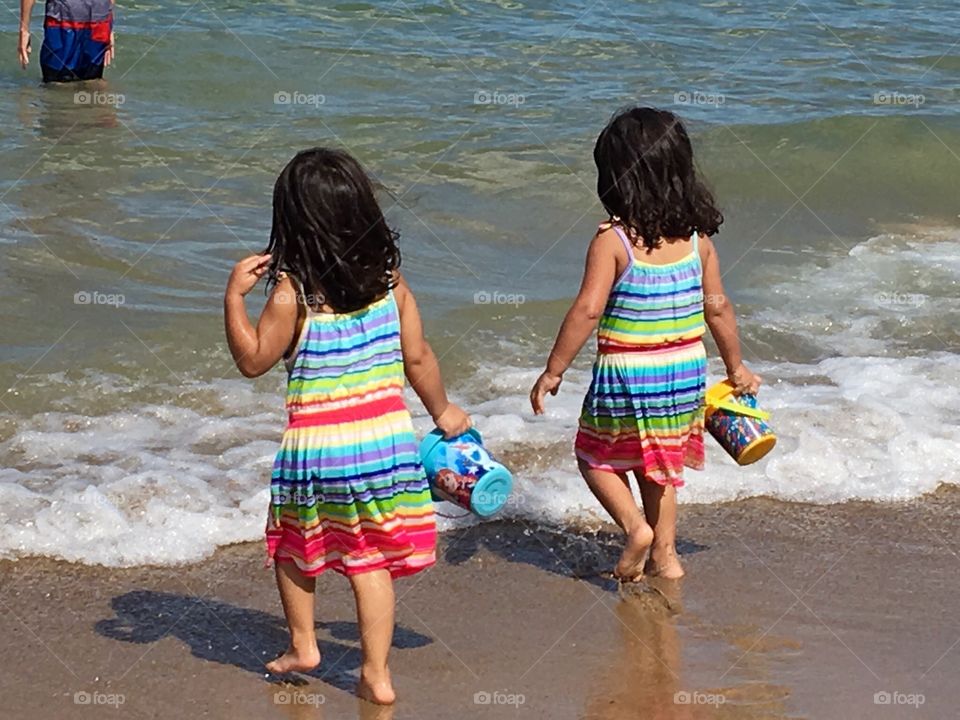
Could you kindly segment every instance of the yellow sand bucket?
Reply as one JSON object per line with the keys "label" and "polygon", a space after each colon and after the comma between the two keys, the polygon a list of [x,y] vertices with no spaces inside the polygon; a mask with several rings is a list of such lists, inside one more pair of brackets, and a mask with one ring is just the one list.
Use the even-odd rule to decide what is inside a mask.
{"label": "yellow sand bucket", "polygon": [[731,457],[740,465],[748,465],[761,459],[775,446],[777,439],[775,434],[766,422],[769,418],[769,414],[758,408],[755,396],[751,394],[735,395],[733,385],[728,381],[722,381],[709,388],[706,393],[705,427]]}

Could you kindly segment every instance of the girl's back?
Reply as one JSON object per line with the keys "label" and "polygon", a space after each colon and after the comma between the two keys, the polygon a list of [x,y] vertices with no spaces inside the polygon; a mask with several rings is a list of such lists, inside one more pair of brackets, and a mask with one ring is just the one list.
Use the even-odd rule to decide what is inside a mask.
{"label": "girl's back", "polygon": [[[394,577],[415,572],[433,563],[434,528],[431,497],[420,466],[416,438],[403,397],[404,377],[399,312],[393,291],[362,309],[345,313],[317,312],[304,305],[305,316],[297,343],[287,359],[288,379],[286,402],[288,422],[270,479],[275,525],[266,532],[270,557],[295,561],[301,571],[314,574],[329,568],[348,574],[386,567]],[[362,540],[364,533],[377,533],[378,546],[369,548]]]}
{"label": "girl's back", "polygon": [[636,248],[620,225],[612,225],[626,252],[626,265],[611,290],[605,310],[598,327],[598,345],[601,352],[615,352],[693,340],[704,334],[702,274],[698,235],[694,233],[689,240],[664,242],[655,248]]}
{"label": "girl's back", "polygon": [[432,351],[425,341],[415,301],[397,269],[401,261],[396,233],[386,222],[374,196],[373,184],[353,158],[341,151],[319,148],[299,153],[282,171],[274,188],[274,216],[269,259],[276,286],[260,320],[268,340],[275,327],[287,326],[284,360],[288,371],[286,402],[288,420],[271,474],[271,523],[267,530],[268,553],[273,560],[294,565],[299,573],[312,578],[329,568],[349,576],[386,569],[393,578],[421,570],[434,562],[435,529],[429,488],[420,463],[417,441],[403,395],[405,373],[444,432],[463,431],[470,423],[466,415],[447,400]]}
{"label": "girl's back", "polygon": [[304,308],[305,316],[298,341],[285,362],[289,374],[286,403],[288,412],[300,416],[348,407],[355,410],[366,405],[371,413],[397,407],[404,384],[399,315],[392,292],[363,309],[348,313],[317,312],[308,307]]}

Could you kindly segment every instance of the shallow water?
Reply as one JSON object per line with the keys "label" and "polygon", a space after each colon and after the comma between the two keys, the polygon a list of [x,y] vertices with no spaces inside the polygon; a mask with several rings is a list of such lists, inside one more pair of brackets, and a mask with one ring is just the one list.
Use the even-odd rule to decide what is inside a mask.
{"label": "shallow water", "polygon": [[[231,263],[267,243],[271,182],[293,151],[314,144],[338,144],[354,151],[390,191],[383,203],[402,234],[405,270],[416,292],[454,395],[469,404],[493,448],[518,470],[518,492],[506,512],[553,522],[588,521],[597,508],[574,474],[569,447],[590,361],[586,349],[545,418],[533,418],[524,400],[579,279],[586,244],[600,215],[590,157],[594,136],[615,108],[636,100],[667,107],[689,119],[701,165],[728,217],[717,240],[729,292],[737,303],[746,355],[767,379],[762,404],[772,410],[781,445],[755,468],[738,469],[711,443],[708,472],[690,474],[683,502],[716,502],[754,495],[813,502],[905,499],[960,480],[960,434],[953,412],[960,399],[957,184],[960,174],[960,124],[955,113],[960,52],[948,31],[960,17],[954,4],[837,3],[503,2],[344,3],[333,5],[157,2],[126,4],[118,11],[118,60],[103,86],[40,87],[37,68],[0,67],[0,253],[0,326],[6,338],[0,353],[0,554],[41,553],[113,565],[201,558],[219,544],[259,537],[266,494],[263,481],[282,426],[281,371],[253,383],[237,378],[222,338],[220,296]],[[5,13],[0,55],[12,59],[16,18]]]}

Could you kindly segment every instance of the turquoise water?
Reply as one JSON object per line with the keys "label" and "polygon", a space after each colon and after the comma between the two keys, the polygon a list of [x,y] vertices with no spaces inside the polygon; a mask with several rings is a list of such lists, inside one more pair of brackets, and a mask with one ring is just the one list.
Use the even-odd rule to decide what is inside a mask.
{"label": "turquoise water", "polygon": [[353,151],[385,185],[383,203],[402,234],[404,262],[454,394],[474,408],[495,449],[515,459],[520,488],[513,512],[566,523],[571,508],[594,507],[572,474],[568,448],[590,360],[586,350],[547,419],[532,419],[523,400],[579,280],[586,243],[600,219],[590,153],[595,135],[616,108],[636,101],[669,108],[689,120],[700,164],[728,216],[717,241],[729,291],[738,304],[746,354],[768,378],[767,403],[777,411],[780,453],[747,475],[717,460],[716,469],[691,484],[686,501],[711,502],[755,494],[823,502],[914,497],[943,482],[958,483],[955,442],[960,330],[957,182],[960,178],[960,123],[956,111],[960,50],[952,38],[960,9],[943,1],[914,8],[891,2],[398,2],[393,3],[132,3],[117,9],[118,57],[101,86],[41,87],[36,63],[24,73],[15,64],[16,15],[0,17],[0,149],[0,326],[5,338],[0,354],[0,553],[55,552],[59,524],[89,533],[74,543],[76,558],[110,563],[191,558],[177,528],[207,524],[199,551],[260,533],[263,477],[282,424],[279,371],[255,383],[238,380],[222,339],[220,297],[233,261],[267,244],[271,183],[287,159],[301,147],[332,143]]}

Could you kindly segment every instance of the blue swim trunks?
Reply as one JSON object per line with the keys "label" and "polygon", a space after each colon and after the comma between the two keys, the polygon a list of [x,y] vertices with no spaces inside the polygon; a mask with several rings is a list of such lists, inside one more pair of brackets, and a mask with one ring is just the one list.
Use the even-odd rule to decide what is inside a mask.
{"label": "blue swim trunks", "polygon": [[45,0],[44,38],[40,55],[40,61],[44,82],[58,82],[102,78],[105,55],[109,46],[113,23],[111,0]]}

